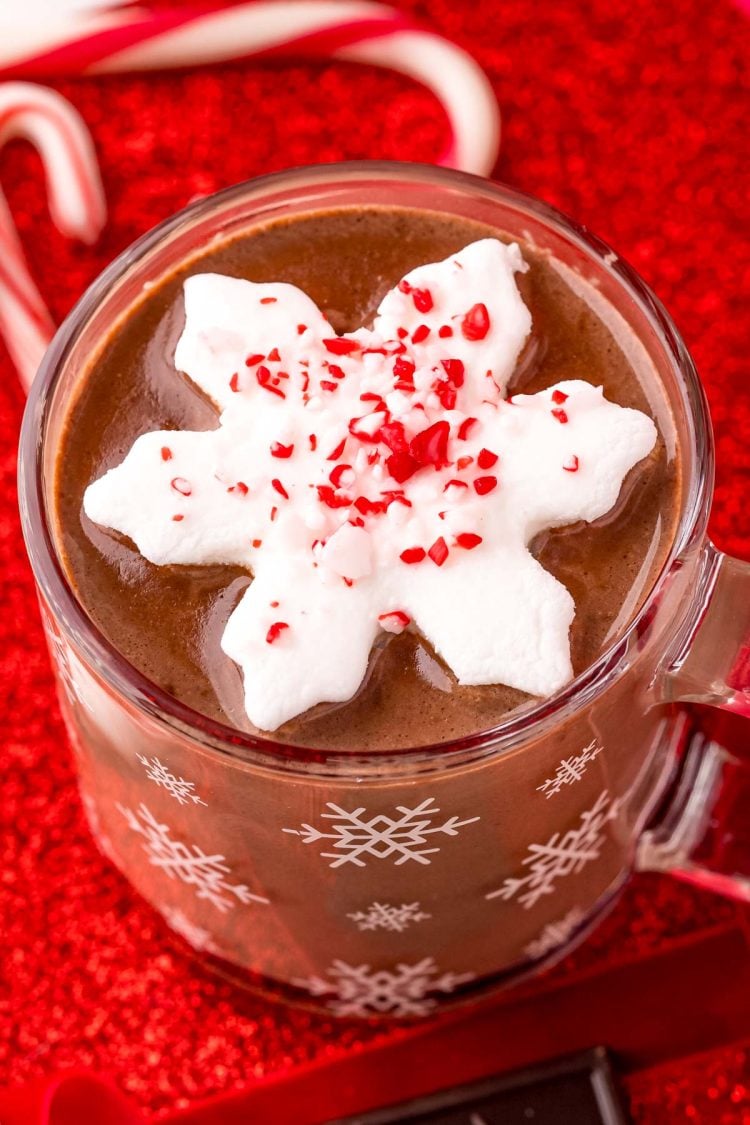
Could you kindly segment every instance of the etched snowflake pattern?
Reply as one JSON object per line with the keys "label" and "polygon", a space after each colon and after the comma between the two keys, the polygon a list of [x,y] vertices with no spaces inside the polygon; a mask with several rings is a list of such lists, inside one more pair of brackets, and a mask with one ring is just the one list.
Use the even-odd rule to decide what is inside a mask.
{"label": "etched snowflake pattern", "polygon": [[179,908],[171,907],[162,907],[161,912],[170,928],[178,934],[193,948],[198,951],[209,951],[213,950],[213,944],[211,932],[193,923]]}
{"label": "etched snowflake pattern", "polygon": [[366,911],[347,914],[347,917],[354,921],[360,931],[374,931],[380,929],[393,932],[404,932],[412,925],[431,918],[431,914],[421,911],[419,902],[396,906],[388,903],[373,902]]}
{"label": "etched snowflake pattern", "polygon": [[305,823],[298,829],[283,828],[284,832],[299,836],[305,844],[332,841],[333,851],[322,851],[320,856],[332,860],[329,867],[336,868],[348,863],[364,868],[368,859],[384,860],[393,858],[395,866],[399,866],[411,860],[427,866],[431,861],[429,856],[440,851],[440,847],[424,847],[434,835],[457,836],[460,829],[481,819],[477,817],[460,820],[455,814],[440,824],[433,825],[433,820],[440,811],[434,804],[434,798],[429,797],[414,808],[397,805],[395,817],[379,814],[367,818],[365,806],[348,811],[329,801],[326,806],[330,811],[321,814],[323,819],[331,822],[329,832]]}
{"label": "etched snowflake pattern", "polygon": [[577,756],[561,760],[553,777],[546,779],[536,790],[546,793],[546,798],[549,799],[557,794],[563,786],[573,784],[581,780],[590,764],[602,752],[603,747],[594,739],[590,744],[583,749]]}
{"label": "etched snowflake pattern", "polygon": [[415,964],[397,964],[393,970],[373,970],[366,964],[353,966],[337,959],[327,971],[328,980],[318,976],[292,981],[296,986],[303,988],[316,997],[328,997],[325,1004],[338,1017],[364,1017],[381,1014],[397,1017],[424,1016],[434,1010],[438,1002],[433,994],[449,994],[462,984],[474,979],[474,973],[440,972],[432,958],[428,957]]}
{"label": "etched snowflake pattern", "polygon": [[561,918],[545,926],[541,933],[524,948],[524,953],[530,958],[536,959],[542,957],[565,942],[582,922],[585,916],[583,910],[576,906]]}
{"label": "etched snowflake pattern", "polygon": [[517,901],[527,909],[532,908],[540,898],[553,893],[560,879],[579,872],[589,863],[599,858],[606,837],[605,826],[617,813],[617,802],[610,802],[608,791],[604,790],[591,808],[581,813],[579,826],[562,833],[554,833],[545,844],[531,844],[522,866],[530,868],[527,875],[507,878],[500,888],[485,895],[488,900],[498,898],[507,902],[517,896]]}
{"label": "etched snowflake pattern", "polygon": [[171,837],[169,827],[159,822],[142,802],[137,813],[118,804],[118,809],[127,821],[131,830],[146,839],[143,847],[151,865],[161,869],[170,877],[195,888],[196,897],[211,902],[220,912],[226,912],[238,902],[245,904],[252,902],[267,904],[270,900],[252,893],[244,884],[231,884],[226,877],[232,873],[222,854],[207,854],[196,844],[188,845]]}
{"label": "etched snowflake pattern", "polygon": [[206,806],[206,802],[194,792],[195,784],[175,775],[156,756],[149,759],[141,754],[137,754],[138,759],[144,767],[148,778],[165,791],[182,805],[192,803]]}

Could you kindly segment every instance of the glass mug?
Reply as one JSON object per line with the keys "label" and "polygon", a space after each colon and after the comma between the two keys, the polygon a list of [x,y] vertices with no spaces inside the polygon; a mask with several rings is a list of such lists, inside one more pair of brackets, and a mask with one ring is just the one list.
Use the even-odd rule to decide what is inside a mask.
{"label": "glass mug", "polygon": [[[414,164],[360,163],[314,167],[263,177],[198,202],[149,233],[113,263],[80,301],[54,338],[30,394],[21,440],[20,489],[23,524],[66,721],[77,761],[82,799],[97,842],[132,884],[194,948],[252,987],[341,1016],[414,1018],[511,982],[566,951],[596,923],[634,867],[674,871],[698,882],[750,899],[750,851],[735,834],[746,767],[731,752],[696,732],[687,704],[703,701],[750,713],[750,567],[720,555],[705,538],[714,469],[707,406],[690,357],[665,311],[641,281],[607,246],[541,202],[469,175]],[[641,609],[618,640],[564,690],[488,730],[452,743],[375,754],[323,752],[254,739],[194,713],[138,674],[102,637],[77,602],[60,566],[49,516],[49,487],[65,407],[87,358],[139,293],[199,247],[279,217],[363,204],[405,206],[466,216],[527,238],[593,284],[633,331],[658,373],[671,405],[685,477],[683,506],[671,555]]]}

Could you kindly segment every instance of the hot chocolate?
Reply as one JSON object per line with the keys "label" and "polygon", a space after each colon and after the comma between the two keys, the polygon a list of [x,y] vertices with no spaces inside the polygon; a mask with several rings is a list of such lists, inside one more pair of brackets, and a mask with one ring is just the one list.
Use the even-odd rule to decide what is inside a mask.
{"label": "hot chocolate", "polygon": [[[61,554],[71,583],[91,618],[125,658],[154,682],[196,710],[241,730],[254,730],[244,709],[241,671],[220,647],[228,620],[252,580],[246,565],[156,565],[143,556],[131,539],[90,520],[84,511],[84,494],[91,483],[124,460],[137,436],[159,430],[215,431],[218,407],[175,367],[175,349],[185,329],[184,279],[209,272],[257,282],[288,282],[304,290],[327,316],[332,333],[351,333],[371,323],[383,296],[415,267],[445,259],[486,238],[510,241],[507,234],[452,216],[396,209],[373,208],[323,212],[267,225],[200,253],[147,293],[117,325],[84,374],[69,415],[57,462],[56,521]],[[541,531],[529,544],[534,558],[571,593],[576,606],[570,637],[573,672],[583,672],[628,623],[645,598],[670,549],[680,500],[680,463],[663,438],[672,430],[668,407],[651,370],[639,368],[625,330],[608,321],[582,282],[553,260],[521,244],[528,271],[515,274],[518,288],[531,317],[531,327],[509,380],[506,394],[527,396],[575,379],[603,388],[605,399],[653,417],[660,433],[647,455],[634,456],[616,504],[594,521]],[[533,703],[533,696],[502,684],[463,687],[420,632],[390,630],[387,623],[373,646],[366,676],[353,698],[335,705],[322,702],[289,719],[264,736],[326,748],[367,750],[435,743],[494,726],[510,711]],[[577,470],[576,457],[561,465],[561,473]],[[485,450],[485,464],[496,454]]]}

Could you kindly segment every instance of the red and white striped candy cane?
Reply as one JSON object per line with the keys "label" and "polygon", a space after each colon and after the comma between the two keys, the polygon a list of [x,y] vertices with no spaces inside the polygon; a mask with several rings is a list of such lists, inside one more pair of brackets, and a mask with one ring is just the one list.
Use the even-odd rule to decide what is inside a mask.
{"label": "red and white striped candy cane", "polygon": [[[15,5],[10,26],[0,27],[0,78],[12,79],[173,68],[251,58],[262,59],[284,56],[335,58],[384,66],[415,78],[433,91],[448,115],[453,139],[438,162],[482,174],[491,171],[497,157],[500,133],[499,109],[489,82],[475,61],[458,47],[392,8],[365,0],[260,0],[228,6],[219,2],[154,11],[116,0],[90,0],[88,7],[74,12],[65,4],[50,6],[41,21],[37,10]],[[38,147],[44,162],[52,215],[61,232],[88,242],[96,237],[105,219],[104,201],[91,141],[79,115],[58,94],[14,80],[0,87],[0,146],[11,136],[24,136]],[[28,387],[53,331],[50,315],[29,273],[8,208],[0,192],[0,328],[23,381]]]}
{"label": "red and white striped candy cane", "polygon": [[341,59],[380,65],[411,76],[429,88],[443,105],[451,124],[452,143],[439,162],[483,175],[491,171],[497,158],[500,131],[499,111],[491,86],[477,63],[463,50],[394,9],[368,0],[260,0],[228,6],[217,2],[154,11],[129,4],[119,5],[104,2],[74,16],[52,6],[44,21],[26,13],[23,3],[13,7],[13,27],[0,34],[0,77],[32,78],[183,67],[234,60],[288,56]]}
{"label": "red and white striped candy cane", "polygon": [[[65,235],[91,244],[102,229],[106,216],[104,197],[93,147],[86,127],[77,112],[59,94],[21,81],[0,85],[0,147],[15,136],[30,140],[40,153],[45,171],[50,211],[57,227]],[[24,386],[29,387],[54,330],[52,319],[28,269],[21,244],[6,200],[0,190],[0,329]]]}

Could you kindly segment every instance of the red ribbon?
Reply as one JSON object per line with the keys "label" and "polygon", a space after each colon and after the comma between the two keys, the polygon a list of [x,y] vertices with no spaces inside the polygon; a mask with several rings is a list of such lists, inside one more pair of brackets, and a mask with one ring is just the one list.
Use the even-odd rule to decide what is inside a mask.
{"label": "red ribbon", "polygon": [[95,1125],[146,1125],[146,1120],[135,1106],[107,1081],[82,1073],[72,1072],[26,1086],[0,1090],[0,1120],[3,1125],[81,1125],[85,1122]]}

